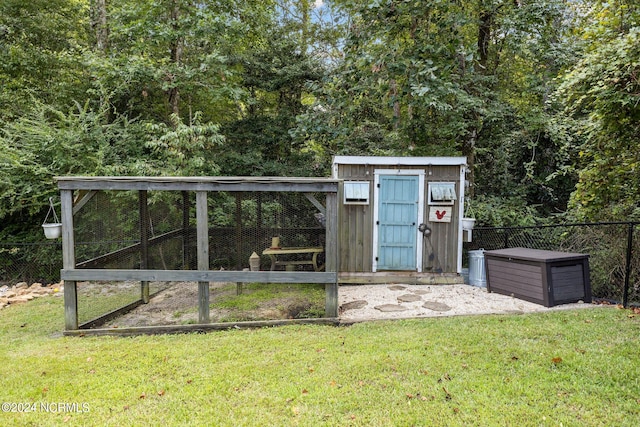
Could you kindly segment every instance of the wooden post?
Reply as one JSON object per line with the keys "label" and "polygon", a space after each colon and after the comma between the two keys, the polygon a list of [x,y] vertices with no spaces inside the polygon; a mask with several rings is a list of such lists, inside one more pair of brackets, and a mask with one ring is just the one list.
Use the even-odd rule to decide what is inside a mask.
{"label": "wooden post", "polygon": [[[62,232],[63,269],[75,269],[75,248],[73,222],[73,190],[61,190],[61,210]],[[65,330],[78,330],[77,290],[76,281],[70,281],[66,280],[64,286]]]}
{"label": "wooden post", "polygon": [[183,252],[183,269],[190,269],[189,261],[190,263],[189,245],[190,247],[189,212],[190,208],[189,197],[189,193],[186,191],[182,191],[182,230]]}
{"label": "wooden post", "polygon": [[330,272],[335,272],[336,276],[336,283],[327,283],[325,286],[325,317],[338,317],[338,224],[338,206],[336,193],[326,193],[326,234],[325,257],[325,263],[326,267],[325,271]]}
{"label": "wooden post", "polygon": [[[140,257],[141,261],[140,268],[144,270],[148,269],[149,257],[148,253],[149,239],[149,220],[147,199],[147,191],[143,190],[139,190],[139,210],[140,232]],[[149,281],[141,281],[141,301],[146,304],[149,302]]]}
{"label": "wooden post", "polygon": [[235,214],[236,230],[236,270],[242,270],[242,248],[243,244],[242,233],[242,198],[241,193],[235,193],[236,203],[236,210]]}
{"label": "wooden post", "polygon": [[631,222],[628,225],[627,244],[626,261],[625,274],[623,296],[623,307],[626,308],[628,307],[628,303],[629,283],[631,272],[631,262],[632,258],[631,258],[633,247],[633,239],[635,223]]}
{"label": "wooden post", "polygon": [[262,227],[263,222],[262,215],[263,217],[262,208],[263,197],[262,192],[258,192],[257,195],[256,218],[256,230],[257,228],[256,238],[254,242],[254,248],[261,248],[264,239]]}
{"label": "wooden post", "polygon": [[[205,191],[196,191],[196,208],[197,230],[197,248],[198,270],[209,270],[209,249],[208,226],[208,210],[207,199],[208,193]],[[198,293],[199,323],[203,324],[210,322],[209,307],[209,282],[198,282]]]}

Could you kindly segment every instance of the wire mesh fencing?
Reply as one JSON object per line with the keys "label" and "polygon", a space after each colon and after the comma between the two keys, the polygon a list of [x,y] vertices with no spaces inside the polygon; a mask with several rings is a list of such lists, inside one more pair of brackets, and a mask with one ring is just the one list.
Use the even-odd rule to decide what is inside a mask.
{"label": "wire mesh fencing", "polygon": [[[195,192],[139,191],[96,191],[74,216],[76,268],[107,269],[198,270]],[[325,227],[317,207],[326,203],[324,194],[312,194],[276,192],[209,192],[207,207],[209,270],[245,270],[250,268],[250,257],[255,253],[259,259],[259,269],[268,270],[274,267],[271,256],[261,255],[277,241],[284,247],[323,247],[325,238]],[[212,308],[224,314],[211,316],[216,320],[256,320],[256,311],[261,311],[262,320],[281,317],[323,315],[324,301],[315,294],[322,286],[308,285],[304,291],[291,284],[275,286],[211,282]],[[162,298],[154,299],[154,314],[147,307],[136,309],[147,314],[129,320],[136,326],[146,326],[151,318],[162,324],[194,323],[197,319],[198,283],[150,282],[149,295],[162,294]],[[144,293],[138,281],[119,282],[78,283],[78,315],[80,325],[125,307],[135,305]],[[315,270],[324,263],[322,253],[310,263],[303,260],[309,253],[287,254],[289,266],[298,270]],[[254,294],[252,303],[245,301],[244,306],[253,305],[254,311],[238,308],[250,293]],[[281,308],[279,313],[263,308],[270,305]]]}
{"label": "wire mesh fencing", "polygon": [[20,243],[22,242],[0,242],[0,285],[11,285],[20,282],[34,283],[39,282],[45,284],[58,283],[60,280],[60,270],[62,266],[61,242],[47,242]]}
{"label": "wire mesh fencing", "polygon": [[[196,245],[197,241],[193,193],[148,192],[146,214],[139,215],[141,203],[138,193],[133,191],[106,192],[98,192],[73,218],[76,238],[76,259],[78,268],[88,268],[188,270],[197,269]],[[259,255],[272,245],[274,236],[284,247],[320,247],[324,245],[325,233],[321,216],[307,195],[299,193],[218,192],[209,194],[209,264],[211,269],[238,270],[249,268],[249,259],[254,251]],[[261,268],[265,269],[270,266],[269,257],[261,257]],[[312,199],[324,204],[321,194],[314,194]],[[140,217],[146,218],[145,224],[140,224]],[[311,267],[301,264],[297,268],[302,269]]]}
{"label": "wire mesh fencing", "polygon": [[637,223],[592,223],[590,224],[570,224],[553,226],[492,228],[478,228],[473,230],[473,242],[465,244],[466,250],[475,250],[479,249],[492,250],[517,247],[589,254],[590,273],[593,298],[636,304],[640,303],[640,244]]}

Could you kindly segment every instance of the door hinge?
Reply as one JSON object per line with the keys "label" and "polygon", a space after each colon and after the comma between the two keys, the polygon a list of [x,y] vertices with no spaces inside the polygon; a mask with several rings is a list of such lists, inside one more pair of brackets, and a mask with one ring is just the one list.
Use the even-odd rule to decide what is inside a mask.
{"label": "door hinge", "polygon": [[379,225],[380,223],[380,221],[376,221],[376,225]]}

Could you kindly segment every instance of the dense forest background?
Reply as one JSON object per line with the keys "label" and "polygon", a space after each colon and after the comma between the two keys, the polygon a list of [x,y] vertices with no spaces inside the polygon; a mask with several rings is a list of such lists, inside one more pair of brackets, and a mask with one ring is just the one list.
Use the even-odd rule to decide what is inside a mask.
{"label": "dense forest background", "polygon": [[147,0],[0,0],[0,240],[41,240],[39,226],[47,211],[48,198],[57,194],[54,175],[257,175],[328,176],[332,155],[467,156],[471,168],[469,205],[481,225],[521,225],[553,221],[640,220],[640,3],[633,0]]}

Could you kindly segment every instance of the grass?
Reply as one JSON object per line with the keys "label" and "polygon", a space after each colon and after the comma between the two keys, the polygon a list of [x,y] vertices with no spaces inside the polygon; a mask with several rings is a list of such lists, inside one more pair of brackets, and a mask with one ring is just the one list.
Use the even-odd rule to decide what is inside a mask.
{"label": "grass", "polygon": [[[228,322],[300,318],[314,318],[325,317],[325,288],[323,284],[279,284],[249,283],[242,286],[242,294],[237,295],[237,285],[233,282],[221,287],[217,286],[211,289],[211,316],[213,322]],[[93,282],[89,285],[81,284],[78,290],[78,307],[80,324],[137,301],[140,297],[140,282]],[[176,306],[172,308],[165,307],[155,307],[159,312],[164,310],[170,313],[177,324],[195,323],[198,311],[197,302],[197,294],[193,294],[191,300],[185,299],[184,286],[192,286],[190,290],[197,290],[197,283],[185,284],[174,284],[163,282],[150,282],[150,291],[152,295],[158,291],[173,286],[172,294],[180,294],[183,298],[177,298]]]}
{"label": "grass", "polygon": [[[275,315],[286,318],[314,318],[323,317],[325,313],[325,288],[323,284],[275,284],[249,283],[242,286],[242,294],[236,295],[233,291],[228,293],[229,289],[235,291],[237,285],[231,284],[221,290],[228,291],[221,296],[214,298],[215,302],[209,305],[213,309],[224,309],[230,313],[221,321],[265,320],[269,320]],[[266,317],[260,315],[260,310],[265,310]]]}
{"label": "grass", "polygon": [[[38,411],[29,413],[0,412],[0,425],[109,425],[324,426],[469,426],[636,426],[640,417],[640,317],[627,310],[600,308],[551,312],[542,314],[475,316],[364,323],[346,327],[307,325],[193,334],[132,337],[62,337],[63,313],[62,298],[48,297],[0,310],[0,401],[36,404]],[[76,411],[45,412],[41,405],[77,403]]]}
{"label": "grass", "polygon": [[[242,294],[238,295],[231,293],[218,298],[215,303],[211,304],[211,308],[220,308],[244,310],[252,310],[260,307],[261,303],[280,297],[294,296],[294,297],[307,300],[315,305],[324,307],[325,290],[324,285],[312,284],[275,284],[249,283],[242,286]],[[235,291],[237,285],[231,284],[222,289],[228,290],[231,289]]]}

